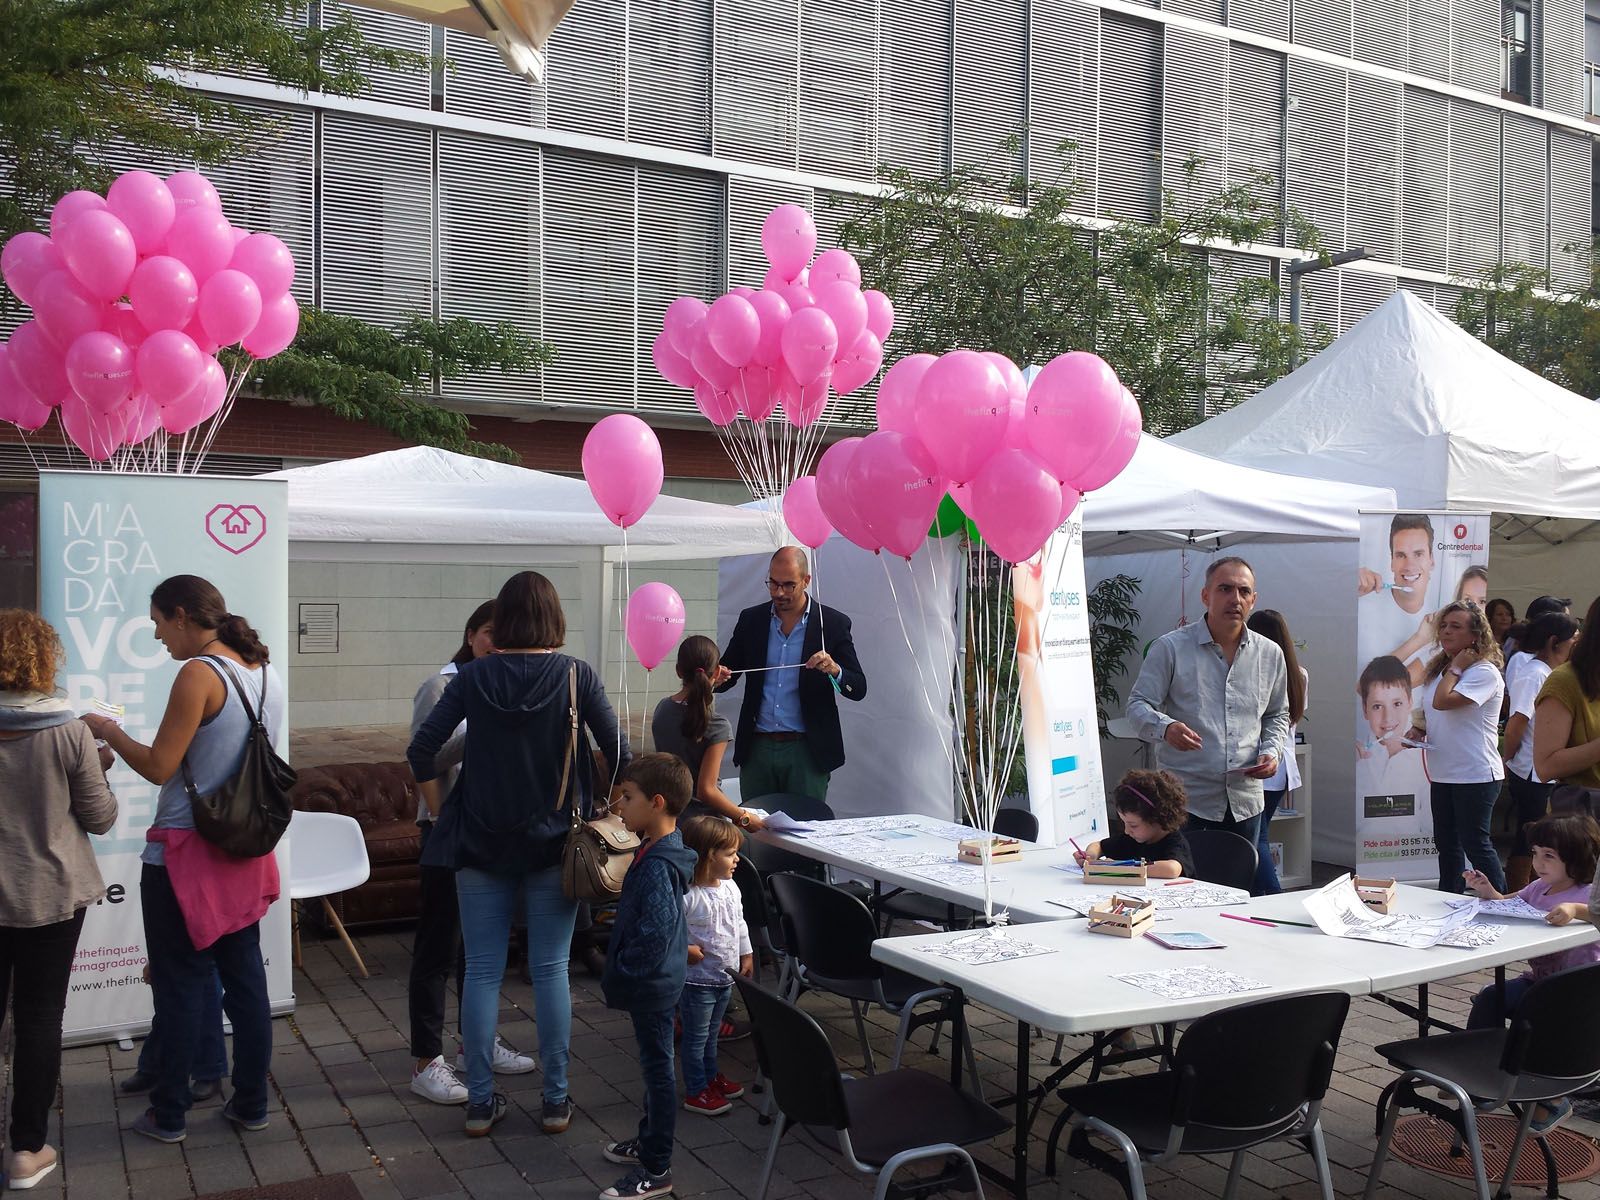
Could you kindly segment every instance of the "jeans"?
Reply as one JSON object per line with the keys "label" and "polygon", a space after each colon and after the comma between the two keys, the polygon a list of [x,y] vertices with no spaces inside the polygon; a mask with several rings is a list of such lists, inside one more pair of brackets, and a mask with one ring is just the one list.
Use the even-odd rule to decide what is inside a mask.
{"label": "jeans", "polygon": [[718,1073],[718,1033],[733,990],[731,983],[720,987],[686,985],[679,1002],[683,1028],[681,1050],[686,1094],[691,1097],[703,1091]]}
{"label": "jeans", "polygon": [[460,1003],[463,1050],[466,1060],[470,1104],[489,1104],[493,1095],[492,1053],[513,912],[519,902],[525,906],[528,941],[528,959],[534,995],[544,1100],[554,1103],[566,1101],[571,1017],[568,963],[577,905],[562,894],[560,865],[516,875],[501,875],[465,867],[455,874],[466,961],[465,988]]}
{"label": "jeans", "polygon": [[[221,1080],[228,1072],[228,1058],[223,1027],[223,991],[220,979],[213,968],[210,987],[204,999],[195,1061],[192,1070],[194,1080],[204,1082]],[[163,1039],[161,1014],[158,1009],[152,1020],[150,1031],[142,1043],[136,1069],[137,1073],[153,1077],[159,1073]]]}
{"label": "jeans", "polygon": [[[1472,1002],[1466,1029],[1480,1029],[1499,1028],[1503,1023],[1498,986],[1492,984],[1479,992]],[[1522,1000],[1535,981],[1527,977],[1519,977],[1506,980],[1504,986],[1503,1017],[1510,1017],[1516,1010]]]}
{"label": "jeans", "polygon": [[1199,817],[1192,814],[1188,816],[1185,827],[1189,829],[1210,829],[1227,831],[1242,837],[1253,845],[1257,844],[1262,823],[1262,815],[1258,814],[1244,818],[1237,818],[1230,812],[1223,820],[1217,821]]}
{"label": "jeans", "polygon": [[[443,1032],[447,1000],[447,982],[453,969],[457,987],[458,1004],[464,993],[465,968],[454,869],[424,865],[419,868],[420,900],[408,986],[410,1030],[410,1052],[416,1060],[431,1060],[443,1053]],[[432,821],[420,825],[424,850],[432,829]]]}
{"label": "jeans", "polygon": [[1526,836],[1526,825],[1544,817],[1548,812],[1550,797],[1557,784],[1552,783],[1537,783],[1508,771],[1506,781],[1515,812],[1516,835],[1512,855],[1528,855],[1532,852]]}
{"label": "jeans", "polygon": [[222,937],[202,952],[193,946],[166,867],[144,864],[141,876],[141,900],[155,1006],[161,1021],[161,1045],[156,1084],[149,1095],[157,1126],[167,1131],[183,1130],[192,1100],[190,1084],[201,1035],[202,1022],[213,975],[219,977],[223,990],[223,1008],[233,1028],[234,1065],[230,1103],[241,1118],[252,1122],[266,1117],[272,1038],[270,1007],[257,922]]}
{"label": "jeans", "polygon": [[14,1032],[9,1147],[12,1151],[35,1152],[45,1145],[59,1078],[63,1016],[74,957],[86,910],[81,909],[65,921],[30,928],[0,927],[0,1017],[9,999]]}
{"label": "jeans", "polygon": [[1273,895],[1282,892],[1281,883],[1271,857],[1269,841],[1271,822],[1287,790],[1266,790],[1264,794],[1264,808],[1260,817],[1257,838],[1258,864],[1254,883],[1251,890],[1253,895]]}
{"label": "jeans", "polygon": [[[670,1169],[674,1141],[677,1100],[673,1044],[673,1009],[632,1013],[642,1078],[645,1086],[644,1111],[638,1130],[640,1164],[655,1175]],[[685,1019],[685,1038],[689,1032]]]}
{"label": "jeans", "polygon": [[1504,892],[1505,880],[1500,860],[1491,843],[1489,833],[1493,807],[1501,787],[1499,779],[1480,783],[1432,783],[1430,792],[1434,840],[1439,858],[1439,891],[1459,894],[1463,889],[1463,871],[1466,860],[1488,877],[1494,889]]}

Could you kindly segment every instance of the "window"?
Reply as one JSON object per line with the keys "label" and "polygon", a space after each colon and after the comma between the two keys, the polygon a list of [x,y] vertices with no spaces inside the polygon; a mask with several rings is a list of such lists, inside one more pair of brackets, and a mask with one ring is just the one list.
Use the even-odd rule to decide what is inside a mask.
{"label": "window", "polygon": [[1585,114],[1591,117],[1600,117],[1600,16],[1591,13],[1585,18]]}
{"label": "window", "polygon": [[1503,8],[1502,29],[1502,86],[1507,96],[1527,101],[1531,98],[1531,0],[1507,0]]}

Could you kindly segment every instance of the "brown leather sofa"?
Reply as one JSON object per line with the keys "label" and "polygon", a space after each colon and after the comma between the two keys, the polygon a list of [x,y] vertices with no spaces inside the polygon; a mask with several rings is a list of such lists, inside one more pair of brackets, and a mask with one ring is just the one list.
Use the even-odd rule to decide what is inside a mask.
{"label": "brown leather sofa", "polygon": [[418,800],[416,786],[407,763],[337,763],[301,769],[290,797],[296,810],[337,813],[355,818],[362,827],[372,874],[364,885],[330,898],[346,927],[417,918],[419,907],[418,863],[422,842],[416,820]]}

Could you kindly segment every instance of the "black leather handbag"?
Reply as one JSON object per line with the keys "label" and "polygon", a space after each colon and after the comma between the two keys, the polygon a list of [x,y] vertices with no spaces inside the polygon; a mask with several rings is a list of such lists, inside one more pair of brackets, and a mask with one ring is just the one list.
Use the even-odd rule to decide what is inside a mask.
{"label": "black leather handbag", "polygon": [[236,774],[207,796],[199,794],[186,755],[181,764],[182,777],[190,799],[196,830],[203,838],[229,854],[241,858],[255,858],[271,853],[287,828],[293,812],[289,794],[298,775],[276,752],[263,722],[268,673],[263,664],[261,705],[254,709],[233,669],[223,664],[223,672],[238,695],[250,722],[243,758]]}

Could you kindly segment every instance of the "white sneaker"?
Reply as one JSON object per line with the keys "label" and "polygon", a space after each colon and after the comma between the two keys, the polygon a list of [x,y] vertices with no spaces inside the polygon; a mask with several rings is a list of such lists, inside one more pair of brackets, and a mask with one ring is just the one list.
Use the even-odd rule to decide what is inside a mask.
{"label": "white sneaker", "polygon": [[410,1088],[413,1092],[435,1103],[443,1105],[464,1105],[468,1099],[468,1089],[460,1081],[441,1055],[431,1060],[423,1070],[413,1073]]}
{"label": "white sneaker", "polygon": [[[536,1069],[537,1064],[534,1058],[518,1053],[507,1045],[497,1036],[494,1043],[492,1059],[492,1070],[494,1074],[505,1075],[516,1075],[530,1073]],[[455,1067],[457,1072],[464,1075],[467,1069],[464,1051],[456,1056]]]}

